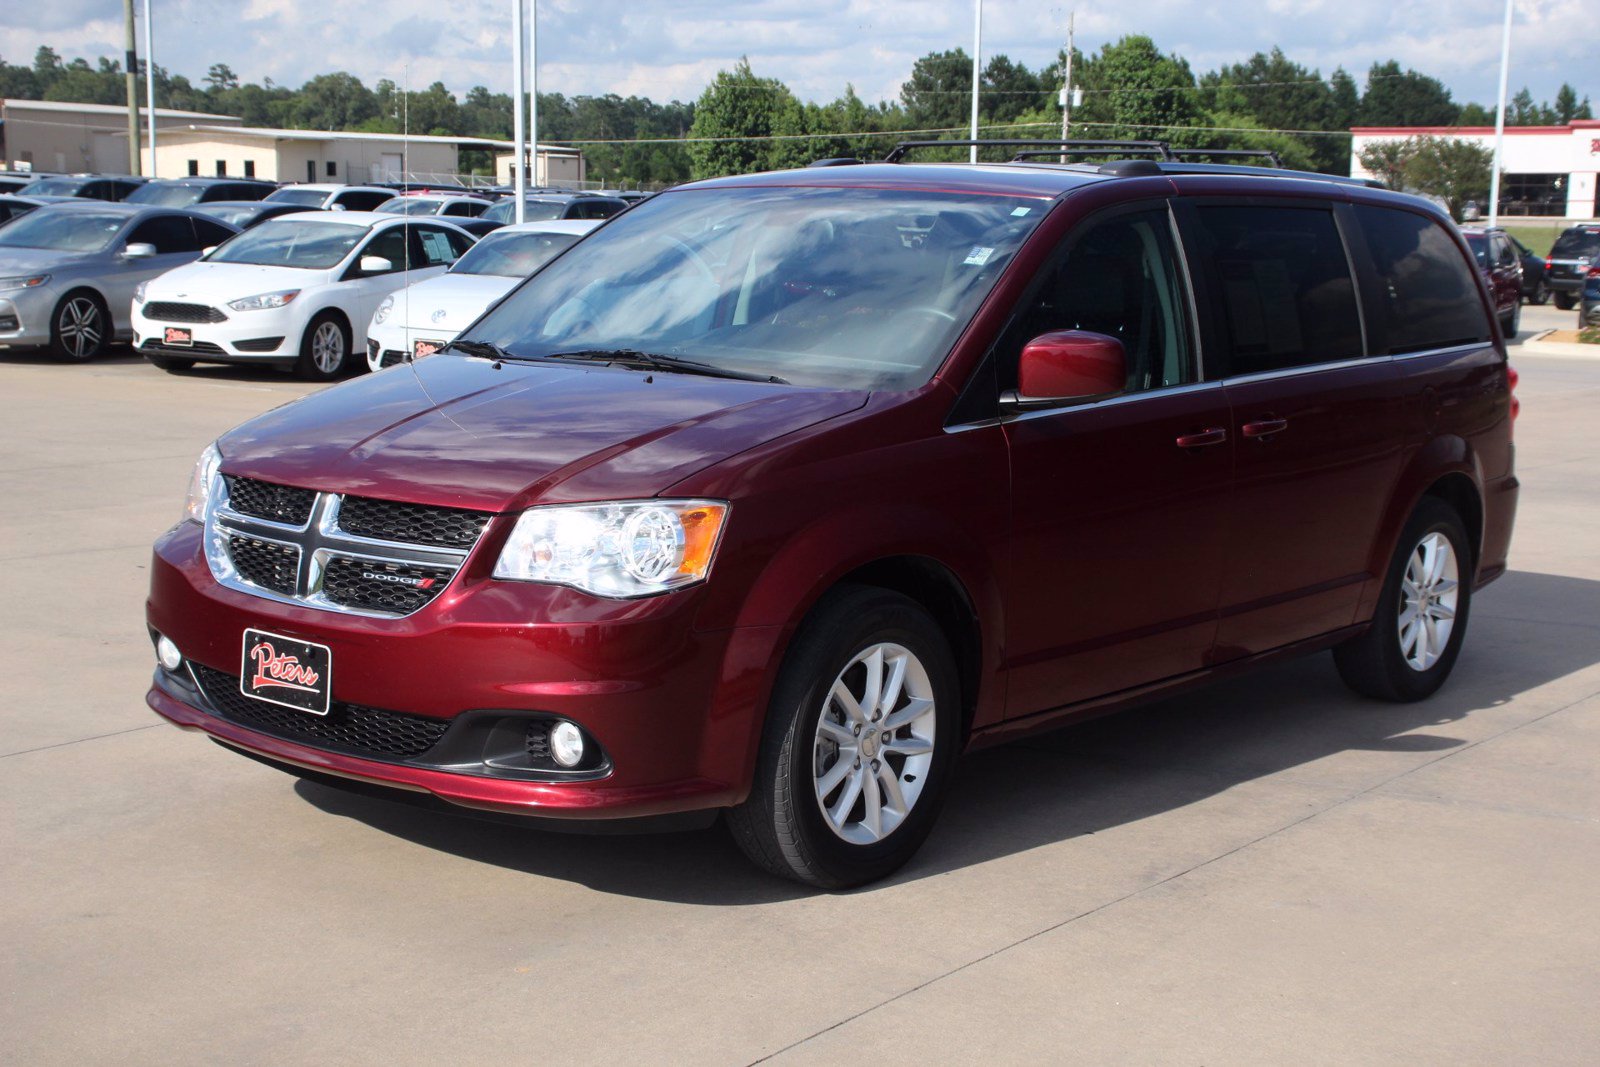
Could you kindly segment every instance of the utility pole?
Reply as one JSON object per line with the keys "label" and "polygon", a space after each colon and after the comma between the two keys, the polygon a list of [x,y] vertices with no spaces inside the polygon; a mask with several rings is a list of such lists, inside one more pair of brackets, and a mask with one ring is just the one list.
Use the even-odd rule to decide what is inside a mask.
{"label": "utility pole", "polygon": [[128,114],[128,173],[135,176],[141,174],[139,109],[138,102],[138,64],[136,48],[136,33],[134,17],[134,0],[124,0],[125,28],[125,79]]}
{"label": "utility pole", "polygon": [[[979,134],[979,97],[981,74],[982,6],[982,0],[975,0],[975,26],[974,53],[972,63],[972,94],[970,124],[970,140],[977,141]],[[969,161],[975,164],[978,160],[978,148],[975,144],[970,147]]]}
{"label": "utility pole", "polygon": [[151,0],[144,0],[144,13],[147,117],[148,147],[151,154],[149,176],[153,178],[157,177],[156,149],[155,68],[153,58],[153,26],[151,14]]}
{"label": "utility pole", "polygon": [[[1069,14],[1069,23],[1063,85],[1060,95],[1060,104],[1063,113],[1061,137],[1063,141],[1069,140],[1070,109],[1073,103],[1072,96],[1072,70],[1074,54],[1075,26],[1075,10]],[[1068,162],[1068,155],[1064,147],[1060,161],[1064,164]]]}

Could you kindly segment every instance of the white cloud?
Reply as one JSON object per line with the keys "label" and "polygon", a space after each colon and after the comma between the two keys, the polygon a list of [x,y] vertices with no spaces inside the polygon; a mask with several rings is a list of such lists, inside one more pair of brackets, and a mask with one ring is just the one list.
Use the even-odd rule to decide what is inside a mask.
{"label": "white cloud", "polygon": [[[573,95],[611,92],[692,100],[715,72],[748,55],[758,73],[782,79],[805,99],[830,100],[851,82],[867,100],[893,99],[916,58],[930,51],[971,47],[972,9],[969,1],[930,3],[913,0],[539,0],[540,89]],[[421,86],[438,79],[459,93],[480,82],[500,92],[509,88],[509,6],[502,0],[249,0],[231,9],[212,0],[156,0],[157,62],[198,80],[212,62],[226,62],[245,79],[295,85],[318,73],[345,69],[372,83],[382,77]],[[1165,50],[1184,54],[1198,74],[1279,44],[1293,60],[1328,73],[1341,64],[1361,81],[1370,64],[1392,58],[1443,80],[1459,100],[1491,103],[1496,87],[1502,0],[1239,0],[1231,4],[1197,5],[1191,0],[1149,0],[1137,5],[1087,0],[1077,4],[1078,45],[1089,52],[1125,33],[1147,33]],[[1519,0],[1510,86],[1528,85],[1538,99],[1551,99],[1562,80],[1600,98],[1600,66],[1593,51],[1593,0]],[[18,9],[0,32],[0,56],[24,63],[46,43],[65,56],[121,55],[121,25],[101,0],[59,0]],[[1068,0],[1047,7],[1028,0],[987,0],[983,52],[1006,54],[1035,68],[1051,61],[1064,40]]]}

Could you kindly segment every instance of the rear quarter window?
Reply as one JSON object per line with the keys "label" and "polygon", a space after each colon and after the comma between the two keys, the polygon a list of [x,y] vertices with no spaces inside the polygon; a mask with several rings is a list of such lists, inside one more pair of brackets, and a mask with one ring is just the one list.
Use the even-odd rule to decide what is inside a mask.
{"label": "rear quarter window", "polygon": [[1354,211],[1364,233],[1377,281],[1375,307],[1367,308],[1375,353],[1400,354],[1488,340],[1489,322],[1473,271],[1444,227],[1429,217],[1404,210],[1368,205],[1356,205]]}
{"label": "rear quarter window", "polygon": [[1600,254],[1600,231],[1567,230],[1559,236],[1552,247],[1550,254],[1552,258],[1585,258]]}

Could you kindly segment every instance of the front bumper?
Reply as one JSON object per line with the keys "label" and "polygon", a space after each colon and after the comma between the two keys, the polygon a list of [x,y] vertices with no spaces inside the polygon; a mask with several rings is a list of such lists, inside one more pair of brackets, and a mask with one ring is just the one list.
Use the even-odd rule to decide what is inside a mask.
{"label": "front bumper", "polygon": [[[204,362],[252,363],[282,366],[292,364],[298,359],[305,325],[290,304],[289,308],[233,313],[223,322],[183,322],[152,319],[145,315],[143,305],[134,305],[131,316],[135,346],[141,355],[188,359]],[[188,346],[167,346],[164,342],[165,331],[170,326],[191,331],[192,344]]]}
{"label": "front bumper", "polygon": [[768,668],[780,637],[775,627],[701,632],[692,627],[700,589],[635,601],[608,601],[558,587],[493,581],[473,559],[438,599],[405,619],[375,619],[274,602],[222,587],[214,581],[200,551],[201,528],[184,522],[155,544],[148,624],[174,641],[188,661],[238,677],[241,632],[250,626],[295,636],[332,648],[333,701],[452,722],[489,714],[556,716],[576,722],[607,754],[604,775],[553,780],[533,774],[505,775],[441,744],[415,757],[393,758],[355,753],[245,726],[221,713],[186,677],[159,670],[146,698],[150,707],[168,720],[282,764],[407,791],[422,791],[458,807],[569,819],[628,819],[724,807],[744,799],[765,700]]}
{"label": "front bumper", "polygon": [[32,289],[9,290],[0,295],[0,346],[24,348],[45,347],[51,342],[51,318],[58,296],[52,282]]}
{"label": "front bumper", "polygon": [[369,368],[374,371],[412,360],[415,342],[423,340],[441,345],[453,339],[459,331],[454,329],[424,326],[410,326],[398,323],[392,317],[388,322],[369,326],[366,351]]}

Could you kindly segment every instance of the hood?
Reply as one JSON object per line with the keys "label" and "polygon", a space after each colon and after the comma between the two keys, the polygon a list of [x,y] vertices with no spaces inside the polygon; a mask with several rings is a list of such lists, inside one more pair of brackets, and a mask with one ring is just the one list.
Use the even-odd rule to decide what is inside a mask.
{"label": "hood", "polygon": [[258,294],[288,289],[304,288],[325,283],[327,271],[234,263],[193,262],[166,272],[150,282],[147,289],[146,299],[220,303]]}
{"label": "hood", "polygon": [[821,390],[667,373],[650,374],[597,365],[551,366],[438,356],[362,378],[304,397],[244,424],[221,438],[222,470],[284,484],[438,505],[502,511],[535,503],[650,497],[712,463],[866,404],[868,392]]}
{"label": "hood", "polygon": [[90,253],[19,247],[0,247],[0,276],[8,276],[44,272],[72,265],[102,253]]}
{"label": "hood", "polygon": [[459,274],[447,273],[412,285],[394,294],[393,321],[407,329],[425,334],[429,330],[438,330],[443,337],[453,336],[470,324],[491,304],[520,282],[520,278],[491,275]]}

